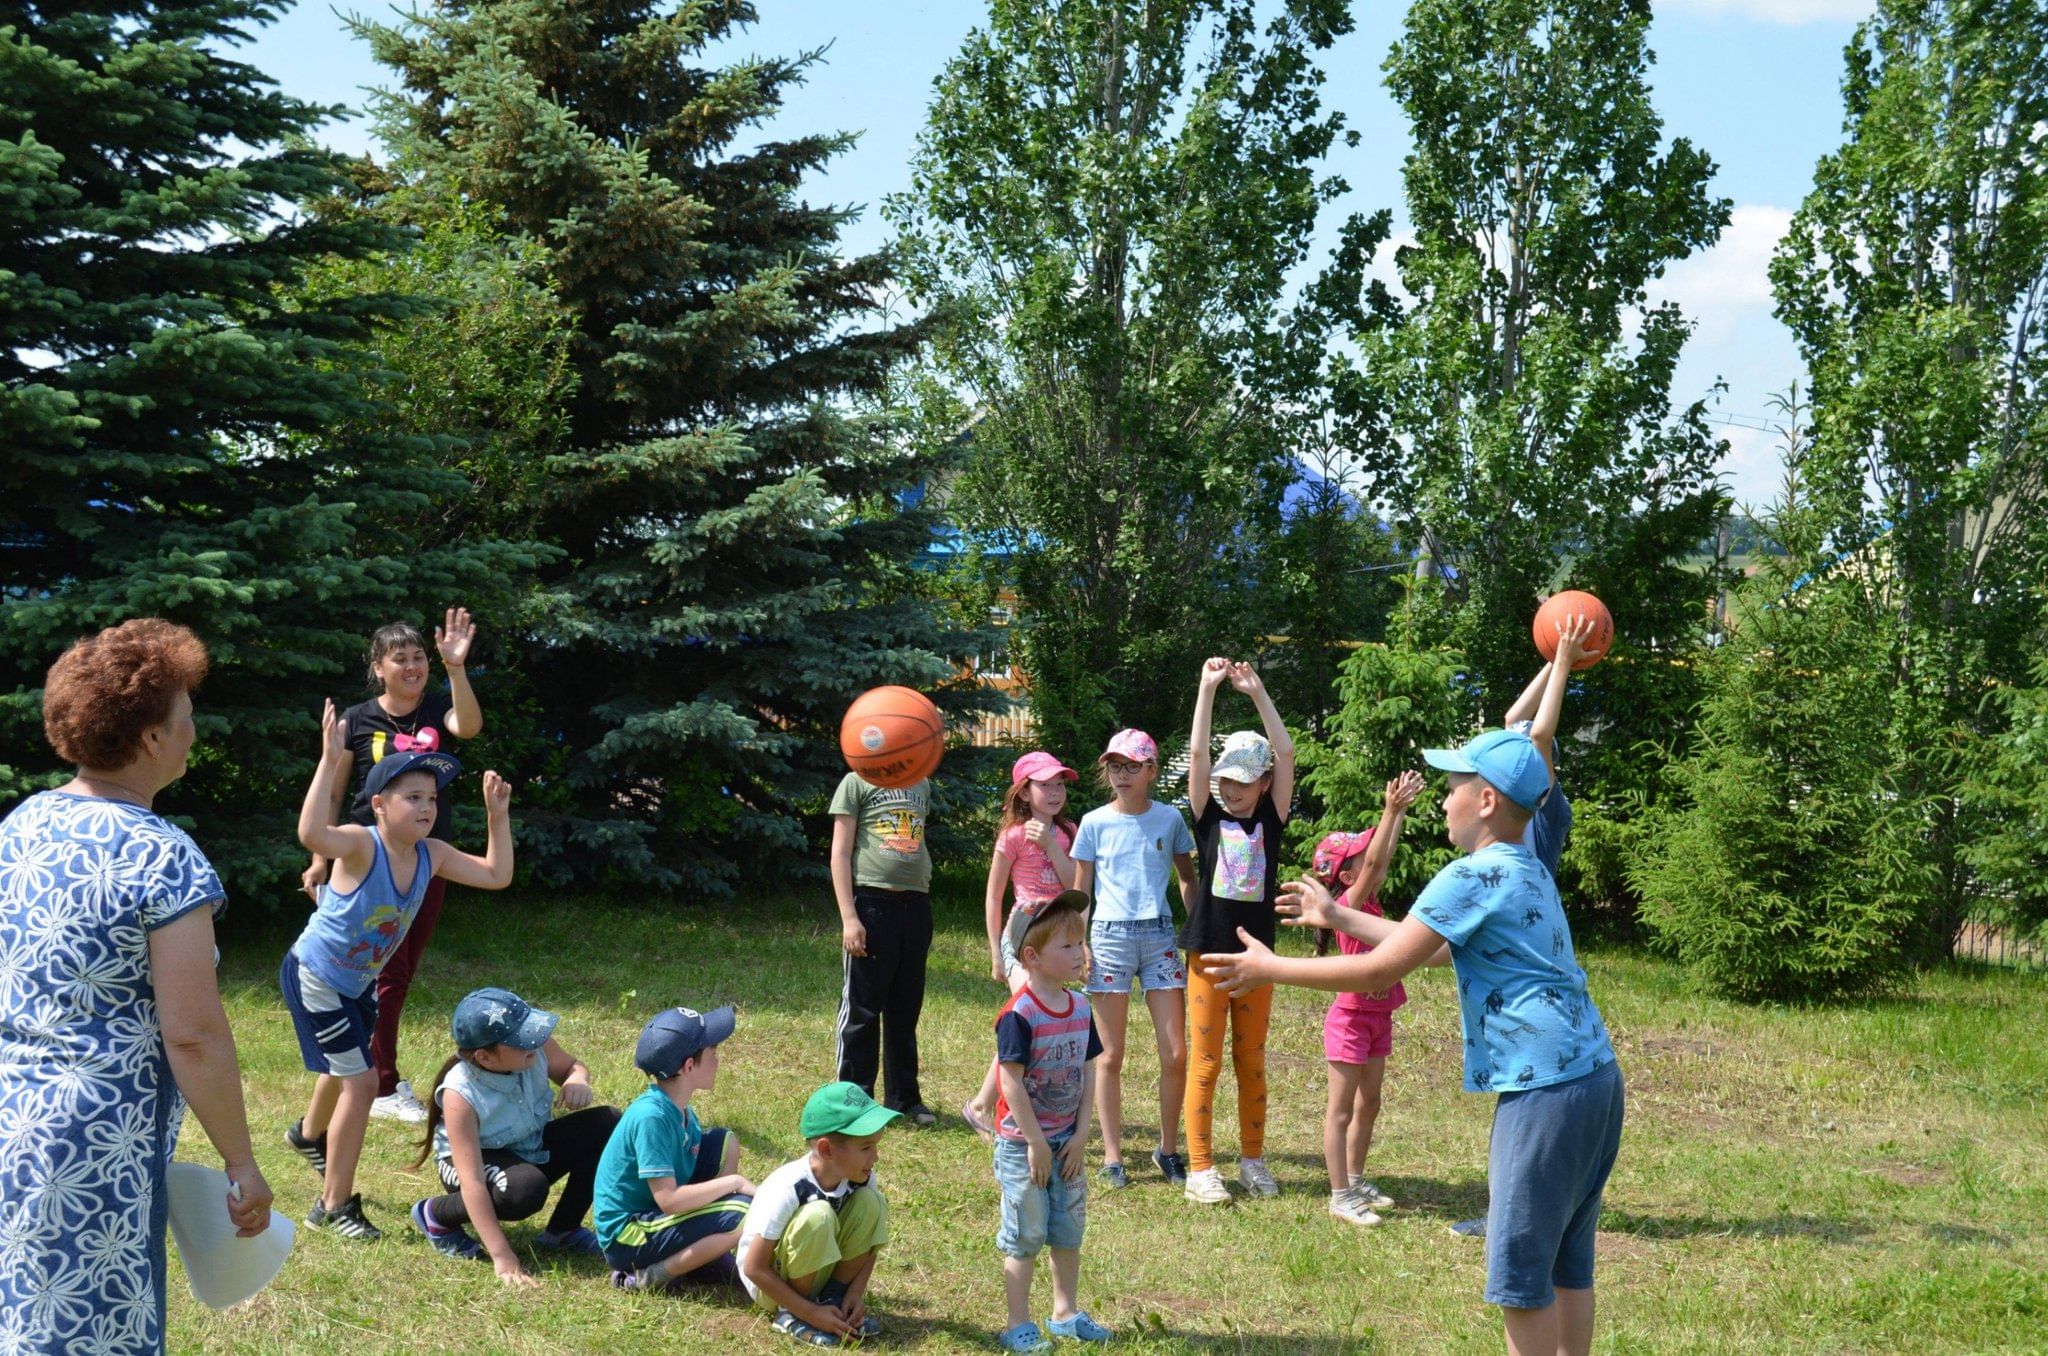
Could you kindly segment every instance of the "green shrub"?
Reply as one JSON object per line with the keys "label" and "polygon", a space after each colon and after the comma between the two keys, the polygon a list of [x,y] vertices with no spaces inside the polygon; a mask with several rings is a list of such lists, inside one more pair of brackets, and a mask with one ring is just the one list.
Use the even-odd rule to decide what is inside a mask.
{"label": "green shrub", "polygon": [[1639,930],[1640,897],[1628,874],[1647,837],[1647,826],[1639,811],[1630,817],[1621,816],[1602,803],[1575,801],[1573,825],[1560,859],[1557,884],[1572,921],[1575,943],[1594,935],[1617,939],[1632,938]]}
{"label": "green shrub", "polygon": [[1882,618],[1853,561],[1830,576],[1786,583],[1773,575],[1739,601],[1737,629],[1706,666],[1696,749],[1671,769],[1685,806],[1651,814],[1631,880],[1643,897],[1642,913],[1658,944],[1683,960],[1700,983],[1734,997],[1796,999],[1823,997],[1870,989],[1909,963],[1914,923],[1932,885],[1917,853],[1923,817],[1896,794],[1885,738],[1889,680]]}
{"label": "green shrub", "polygon": [[[1404,770],[1421,768],[1420,749],[1456,744],[1470,724],[1460,682],[1461,657],[1449,651],[1411,649],[1396,643],[1360,645],[1341,665],[1336,685],[1339,703],[1327,741],[1305,740],[1300,746],[1299,763],[1306,804],[1291,824],[1289,838],[1295,860],[1305,863],[1321,835],[1333,831],[1357,831],[1377,825],[1382,809],[1385,783]],[[1452,855],[1444,843],[1440,797],[1427,791],[1414,805],[1381,896],[1395,914]]]}

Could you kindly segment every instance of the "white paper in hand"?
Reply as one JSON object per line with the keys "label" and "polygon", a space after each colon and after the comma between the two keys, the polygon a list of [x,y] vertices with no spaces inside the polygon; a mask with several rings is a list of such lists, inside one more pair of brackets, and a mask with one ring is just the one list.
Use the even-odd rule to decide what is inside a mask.
{"label": "white paper in hand", "polygon": [[282,1267],[292,1248],[295,1227],[289,1218],[273,1210],[269,1228],[252,1238],[238,1238],[225,1201],[232,1185],[224,1172],[197,1163],[173,1162],[166,1170],[165,1186],[171,1230],[195,1298],[213,1309],[224,1309],[247,1300],[266,1287]]}

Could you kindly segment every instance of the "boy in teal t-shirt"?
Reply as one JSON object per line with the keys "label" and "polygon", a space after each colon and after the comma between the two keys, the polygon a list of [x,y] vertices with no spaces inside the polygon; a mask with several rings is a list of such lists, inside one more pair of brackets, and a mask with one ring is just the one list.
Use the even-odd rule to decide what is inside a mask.
{"label": "boy in teal t-shirt", "polygon": [[733,1253],[755,1186],[735,1169],[741,1148],[726,1128],[703,1129],[689,1100],[715,1084],[719,1046],[733,1031],[736,1019],[730,1006],[701,1014],[686,1006],[660,1011],[642,1028],[634,1063],[655,1081],[623,1112],[600,1159],[594,1185],[593,1222],[615,1285],[625,1289],[661,1288],[706,1268],[703,1279],[734,1279],[738,1275]]}

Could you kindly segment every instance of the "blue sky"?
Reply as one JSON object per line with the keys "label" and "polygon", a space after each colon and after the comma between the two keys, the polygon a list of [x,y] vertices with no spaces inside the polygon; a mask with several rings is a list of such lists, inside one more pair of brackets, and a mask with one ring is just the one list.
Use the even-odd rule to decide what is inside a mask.
{"label": "blue sky", "polygon": [[[1789,335],[1771,315],[1767,268],[1772,246],[1808,188],[1815,160],[1840,141],[1842,49],[1870,0],[1658,0],[1652,34],[1654,92],[1669,135],[1689,137],[1720,166],[1714,190],[1734,202],[1734,220],[1715,249],[1673,267],[1658,292],[1678,301],[1698,327],[1678,374],[1674,397],[1703,396],[1718,376],[1729,385],[1716,407],[1730,448],[1723,467],[1739,501],[1763,503],[1779,479],[1772,434],[1743,426],[1768,417],[1766,398],[1803,374]],[[731,54],[783,55],[829,45],[829,50],[783,111],[783,129],[860,131],[860,144],[813,184],[813,199],[869,208],[846,236],[850,249],[872,247],[886,235],[875,206],[907,183],[909,158],[936,75],[985,11],[971,0],[942,3],[893,0],[758,0],[763,22],[730,44]],[[1329,210],[1330,225],[1350,211],[1391,207],[1401,229],[1400,165],[1407,148],[1406,123],[1382,87],[1379,67],[1398,32],[1404,6],[1394,0],[1353,0],[1358,29],[1326,55],[1326,97],[1362,135],[1360,147],[1333,153],[1330,166],[1353,186],[1349,198]],[[357,108],[386,77],[330,7],[301,3],[241,54],[299,98]],[[361,118],[329,125],[322,138],[340,150],[370,150],[370,129]],[[395,12],[383,5],[341,5],[339,10],[383,18]]]}

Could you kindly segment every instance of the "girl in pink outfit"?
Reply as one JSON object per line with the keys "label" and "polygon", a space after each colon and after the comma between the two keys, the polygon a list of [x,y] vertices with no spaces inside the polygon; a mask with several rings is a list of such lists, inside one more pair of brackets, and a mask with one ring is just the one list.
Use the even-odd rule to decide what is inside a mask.
{"label": "girl in pink outfit", "polygon": [[[986,886],[985,915],[993,980],[1007,984],[1013,994],[1025,983],[1025,973],[1017,963],[1016,950],[1026,926],[1042,905],[1073,885],[1076,867],[1068,854],[1075,832],[1075,821],[1065,813],[1069,785],[1079,775],[1046,751],[1032,751],[1015,760],[1011,788],[1005,797]],[[997,1068],[993,1061],[979,1093],[962,1107],[963,1118],[986,1140],[992,1138],[992,1115],[997,1096]],[[1015,899],[1007,924],[1003,919],[1002,903],[1006,887]]]}
{"label": "girl in pink outfit", "polygon": [[[1381,1221],[1376,1211],[1394,1203],[1364,1176],[1364,1165],[1380,1106],[1384,1067],[1391,1048],[1392,1013],[1406,1001],[1402,986],[1378,993],[1342,993],[1333,1001],[1326,1016],[1324,1042],[1329,1074],[1323,1145],[1331,1190],[1329,1209],[1332,1215],[1355,1225],[1375,1225]],[[1383,917],[1376,891],[1385,880],[1406,811],[1424,786],[1420,774],[1408,771],[1385,786],[1383,816],[1375,831],[1327,834],[1315,851],[1311,870],[1338,897],[1333,916],[1286,920],[1330,928],[1344,954],[1367,952],[1372,948],[1345,928],[1345,914],[1353,911]]]}

